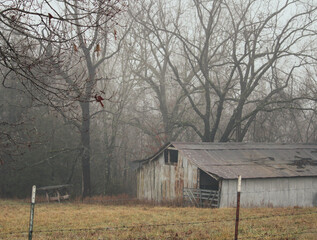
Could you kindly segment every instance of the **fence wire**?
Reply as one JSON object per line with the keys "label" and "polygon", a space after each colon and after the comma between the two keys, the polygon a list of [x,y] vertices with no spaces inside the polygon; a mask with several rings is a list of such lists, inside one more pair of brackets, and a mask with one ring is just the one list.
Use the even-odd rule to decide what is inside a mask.
{"label": "fence wire", "polygon": [[[91,231],[125,231],[131,229],[154,228],[170,226],[194,225],[211,223],[215,223],[234,222],[236,218],[232,218],[228,219],[210,220],[206,221],[184,222],[167,223],[157,224],[150,224],[119,226],[112,226],[92,228],[75,228],[59,229],[43,230],[39,230],[33,231],[33,234],[40,233],[68,232]],[[312,212],[300,213],[280,214],[268,215],[264,216],[252,217],[248,217],[240,218],[240,221],[256,220],[280,217],[299,216],[317,214],[317,210]],[[0,233],[0,237],[2,236],[17,235],[21,235],[28,234],[28,231],[15,231],[13,232],[8,232]],[[277,236],[292,234],[303,234],[298,232],[292,233],[285,233],[276,235]],[[257,237],[254,238],[250,237],[250,239],[262,239]],[[267,235],[275,237],[275,235]],[[262,236],[263,238],[268,236]],[[316,229],[311,229],[314,230]],[[302,232],[305,233],[307,232]]]}
{"label": "fence wire", "polygon": [[[241,239],[250,240],[261,240],[269,237],[270,239],[271,240],[277,239],[281,239],[281,237],[292,237],[300,235],[311,234],[316,234],[317,236],[317,230],[315,229],[306,229],[305,231],[301,232],[298,231],[288,232],[277,234],[263,234],[260,236],[253,237],[249,237],[245,236],[247,234],[242,234],[242,237],[240,236]],[[38,231],[32,233],[44,233],[63,232],[68,232],[63,229],[62,231],[58,230],[52,231]],[[20,235],[18,236],[26,235],[29,233],[27,232],[14,232],[16,233],[12,233],[4,235],[4,236],[13,235]],[[92,231],[97,229],[92,229],[86,228],[88,229],[68,229],[69,232],[73,231],[76,232],[76,230],[85,231]],[[201,240],[205,239],[209,239],[213,236],[211,236],[204,238],[200,238]],[[173,237],[167,237],[167,239],[176,239]],[[101,228],[99,229],[101,230],[105,230],[107,229]],[[1,238],[1,237],[2,233],[0,236],[0,240]]]}
{"label": "fence wire", "polygon": [[292,232],[289,232],[277,234],[273,234],[263,235],[255,237],[243,237],[243,239],[257,240],[257,239],[261,240],[265,238],[270,237],[270,240],[277,239],[281,239],[281,237],[286,236],[292,236],[292,237],[296,235],[313,234],[317,234],[317,230],[315,229],[306,229],[305,231],[301,232],[296,231]]}

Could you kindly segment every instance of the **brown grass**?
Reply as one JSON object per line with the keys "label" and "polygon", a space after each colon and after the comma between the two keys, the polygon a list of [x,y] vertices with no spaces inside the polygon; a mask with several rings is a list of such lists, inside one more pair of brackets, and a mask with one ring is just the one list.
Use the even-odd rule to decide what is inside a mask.
{"label": "brown grass", "polygon": [[[53,203],[40,203],[35,205],[35,214],[33,239],[160,239],[233,239],[235,221],[235,209],[230,208],[224,209],[217,209],[179,208],[145,205],[109,205],[105,205],[101,197],[96,197],[95,201],[90,200],[91,204],[77,202]],[[241,209],[240,216],[239,239],[317,239],[317,208],[256,208],[252,209]],[[30,205],[21,201],[5,200],[0,200],[0,239],[26,239],[30,212]]]}

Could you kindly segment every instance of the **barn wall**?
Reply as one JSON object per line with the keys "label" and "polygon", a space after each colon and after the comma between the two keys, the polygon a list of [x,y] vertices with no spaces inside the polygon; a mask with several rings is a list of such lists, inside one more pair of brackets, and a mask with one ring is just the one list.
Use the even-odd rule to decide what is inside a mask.
{"label": "barn wall", "polygon": [[[273,207],[278,207],[297,206],[304,207],[317,206],[317,177],[298,177],[294,178],[284,178],[250,179],[242,179],[241,202],[241,206],[244,207],[266,207],[264,206]],[[220,207],[236,207],[237,187],[237,180],[222,180],[221,197]]]}
{"label": "barn wall", "polygon": [[166,201],[175,200],[183,197],[183,188],[197,188],[197,181],[198,171],[197,167],[185,158],[178,154],[178,165],[171,165],[165,164],[164,158],[164,154],[162,153],[154,160],[150,161],[142,166],[137,173],[137,195],[138,199],[142,199],[158,201]]}

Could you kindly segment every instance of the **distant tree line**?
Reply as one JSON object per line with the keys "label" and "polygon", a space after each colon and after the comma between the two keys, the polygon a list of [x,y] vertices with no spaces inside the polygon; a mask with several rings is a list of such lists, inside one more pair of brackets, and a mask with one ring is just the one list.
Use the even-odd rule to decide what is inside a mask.
{"label": "distant tree line", "polygon": [[1,72],[0,105],[0,197],[25,197],[34,183],[39,186],[69,183],[74,184],[74,192],[84,197],[97,194],[134,193],[134,180],[130,161],[148,157],[169,141],[238,142],[244,141],[261,142],[317,142],[316,104],[317,94],[316,72],[317,54],[317,1],[285,0],[281,1],[265,0],[224,0],[212,1],[190,0],[145,0],[139,1],[57,0],[41,1],[6,1],[0,4],[0,68]]}

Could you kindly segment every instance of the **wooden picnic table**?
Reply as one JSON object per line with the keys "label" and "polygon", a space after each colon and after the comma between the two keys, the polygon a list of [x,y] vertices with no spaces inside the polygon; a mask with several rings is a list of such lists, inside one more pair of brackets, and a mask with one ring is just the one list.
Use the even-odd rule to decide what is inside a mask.
{"label": "wooden picnic table", "polygon": [[65,184],[63,185],[47,186],[38,188],[38,191],[44,191],[48,202],[52,201],[56,201],[60,202],[62,200],[66,200],[70,198],[70,195],[67,190],[73,186],[70,184]]}

